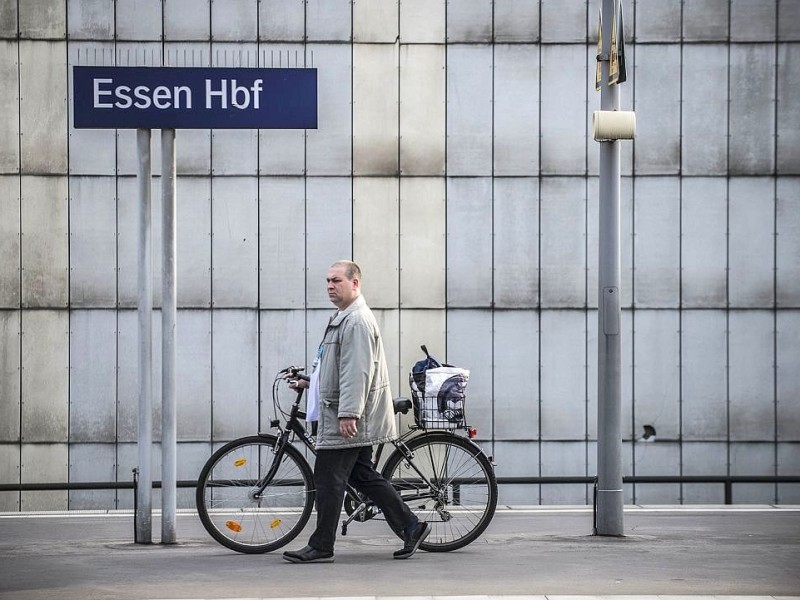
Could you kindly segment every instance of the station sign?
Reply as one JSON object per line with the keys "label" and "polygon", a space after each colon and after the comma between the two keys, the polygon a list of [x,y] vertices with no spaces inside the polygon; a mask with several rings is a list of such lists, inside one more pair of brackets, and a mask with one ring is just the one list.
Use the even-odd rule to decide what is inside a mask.
{"label": "station sign", "polygon": [[233,129],[242,128],[265,129],[317,129],[317,70],[313,68],[251,68],[127,67],[74,66],[73,71],[73,111],[75,128],[160,129]]}

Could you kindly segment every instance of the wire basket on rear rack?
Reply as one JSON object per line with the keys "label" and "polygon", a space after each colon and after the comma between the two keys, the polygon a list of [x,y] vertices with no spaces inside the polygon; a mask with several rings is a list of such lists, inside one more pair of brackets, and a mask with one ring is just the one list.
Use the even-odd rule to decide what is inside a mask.
{"label": "wire basket on rear rack", "polygon": [[416,363],[409,376],[409,383],[411,390],[415,421],[418,426],[427,429],[458,429],[466,426],[465,411],[465,390],[469,377],[469,370],[448,365],[443,365],[427,353],[426,347],[422,346],[427,358]]}

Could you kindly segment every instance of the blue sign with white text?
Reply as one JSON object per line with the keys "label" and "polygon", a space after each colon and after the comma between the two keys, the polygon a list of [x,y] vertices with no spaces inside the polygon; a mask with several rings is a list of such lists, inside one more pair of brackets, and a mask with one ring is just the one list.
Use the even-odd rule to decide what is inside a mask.
{"label": "blue sign with white text", "polygon": [[205,68],[183,67],[115,67],[75,66],[73,72],[74,128],[163,129],[249,128],[260,129],[317,129],[317,70],[313,68]]}

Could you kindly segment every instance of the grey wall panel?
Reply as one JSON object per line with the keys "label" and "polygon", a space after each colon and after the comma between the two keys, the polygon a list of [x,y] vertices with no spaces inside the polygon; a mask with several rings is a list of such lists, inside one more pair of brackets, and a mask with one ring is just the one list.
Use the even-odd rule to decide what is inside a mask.
{"label": "grey wall panel", "polygon": [[777,89],[777,169],[779,174],[800,174],[800,111],[795,100],[800,94],[800,44],[780,44],[778,48]]}
{"label": "grey wall panel", "polygon": [[778,39],[782,41],[796,41],[800,40],[800,6],[792,0],[779,0],[778,5]]}
{"label": "grey wall panel", "polygon": [[727,275],[728,253],[727,218],[728,205],[727,198],[727,181],[723,178],[687,178],[682,181],[681,252],[681,299],[683,307],[694,308],[725,307],[727,300]]}
{"label": "grey wall panel", "polygon": [[[179,177],[176,184],[177,208],[177,292],[178,306],[185,307],[205,308],[211,305],[211,181],[207,178],[193,178]],[[160,261],[161,257],[157,255],[156,260]]]}
{"label": "grey wall panel", "polygon": [[20,179],[15,176],[0,176],[0,255],[4,257],[0,264],[0,307],[16,308],[20,306],[21,292],[21,256],[20,225],[21,212],[20,201]]}
{"label": "grey wall panel", "polygon": [[[493,348],[494,363],[493,380],[498,384],[494,389],[494,434],[493,439],[513,439],[520,440],[537,439],[539,431],[539,389],[536,372],[539,359],[538,341],[539,337],[537,312],[532,310],[516,310],[512,311],[495,311],[493,327],[494,331]],[[520,381],[520,385],[507,385],[506,382],[519,381],[522,373],[525,382]]]}
{"label": "grey wall panel", "polygon": [[535,45],[495,45],[494,63],[494,171],[494,175],[537,175],[539,166],[539,105],[536,100],[539,96],[538,68],[539,64],[539,47]]}
{"label": "grey wall panel", "polygon": [[59,307],[67,305],[69,272],[68,257],[68,210],[66,177],[23,177],[21,181],[22,265],[22,297],[23,307]]}
{"label": "grey wall panel", "polygon": [[[182,441],[202,441],[210,439],[211,431],[211,312],[204,310],[182,310],[178,312],[177,329],[177,364],[176,371],[178,395],[177,400],[177,440]],[[160,386],[160,379],[156,384]]]}
{"label": "grey wall panel", "polygon": [[496,233],[494,239],[494,305],[499,308],[532,308],[538,306],[539,250],[539,197],[538,180],[533,178],[494,178],[494,229]]}
{"label": "grey wall panel", "polygon": [[450,9],[446,15],[446,30],[448,43],[471,42],[489,42],[492,38],[492,0],[460,0],[456,10]]}
{"label": "grey wall panel", "polygon": [[62,42],[42,42],[20,41],[19,46],[20,71],[19,75],[20,95],[20,143],[21,171],[28,173],[67,173],[67,140],[65,135],[68,120],[67,99],[67,80],[65,73],[66,44]]}
{"label": "grey wall panel", "polygon": [[176,172],[180,175],[209,175],[211,171],[211,132],[207,130],[191,130],[185,129],[176,134]]}
{"label": "grey wall panel", "polygon": [[566,2],[562,0],[541,0],[541,41],[551,43],[578,43],[586,41],[586,32],[587,18],[585,1],[573,0]]}
{"label": "grey wall panel", "polygon": [[441,356],[448,347],[447,336],[448,327],[446,310],[440,309],[428,310],[419,309],[415,310],[401,310],[400,315],[400,334],[401,368],[403,373],[409,373],[415,362],[422,359],[420,345],[425,344],[433,355]]}
{"label": "grey wall panel", "polygon": [[[777,472],[780,476],[786,474],[795,475],[800,474],[800,445],[793,443],[777,443],[778,465]],[[783,484],[778,484],[777,502],[780,504],[797,504],[800,499],[800,484],[785,483]]]}
{"label": "grey wall panel", "polygon": [[258,171],[262,175],[304,175],[305,167],[306,135],[303,130],[260,130],[259,135]]}
{"label": "grey wall panel", "polygon": [[4,83],[0,88],[0,137],[4,142],[0,147],[0,173],[18,173],[20,168],[20,121],[19,78],[18,74],[19,66],[17,42],[0,41],[0,80]]}
{"label": "grey wall panel", "polygon": [[731,307],[765,307],[771,305],[774,295],[775,238],[774,233],[775,221],[774,180],[770,178],[733,178],[729,184],[729,290]]}
{"label": "grey wall panel", "polygon": [[415,178],[400,178],[400,303],[405,308],[441,308],[445,307],[446,279],[446,222],[445,218],[446,204],[446,184],[444,178]]}
{"label": "grey wall panel", "polygon": [[402,45],[400,49],[400,97],[399,101],[400,171],[403,175],[443,175],[445,171],[445,129],[446,119],[445,92],[446,88],[445,45]]}
{"label": "grey wall panel", "polygon": [[18,0],[0,0],[0,31],[0,37],[5,38],[16,38],[18,35]]}
{"label": "grey wall panel", "polygon": [[358,43],[393,43],[398,39],[399,31],[399,19],[398,0],[375,0],[367,3],[353,2],[353,42]]}
{"label": "grey wall panel", "polygon": [[673,174],[678,172],[680,165],[680,82],[679,78],[665,77],[661,66],[665,64],[680,64],[680,47],[676,45],[641,45],[636,47],[634,68],[636,72],[635,109],[637,120],[637,129],[635,145],[635,169],[637,174]]}
{"label": "grey wall panel", "polygon": [[309,41],[347,41],[351,40],[352,20],[352,0],[308,0],[306,4],[306,34]]}
{"label": "grey wall panel", "polygon": [[104,0],[83,0],[79,2],[67,2],[67,15],[68,37],[72,40],[88,39],[95,40],[101,39],[112,40],[114,35],[114,3]]}
{"label": "grey wall panel", "polygon": [[773,347],[774,341],[773,326],[773,317],[770,311],[751,310],[749,311],[731,311],[729,318],[729,384],[730,414],[729,439],[736,441],[750,440],[767,441],[774,439],[775,429],[775,398],[773,360]]}
{"label": "grey wall panel", "polygon": [[[0,482],[7,483],[20,483],[20,445],[16,443],[14,444],[0,444]],[[20,510],[20,492],[5,491],[0,493],[0,511],[7,512],[15,512]]]}
{"label": "grey wall panel", "polygon": [[[79,443],[69,445],[69,482],[111,482],[116,481],[116,449],[114,444],[92,444]],[[94,509],[111,510],[116,509],[116,490],[75,490],[69,492],[69,510],[90,510]]]}
{"label": "grey wall panel", "polygon": [[[306,167],[308,175],[349,175],[352,168],[352,71],[352,49],[345,45],[334,45],[308,44],[307,49],[314,66],[318,68],[318,97],[327,99],[318,105],[318,130],[307,130],[307,148]],[[308,5],[309,23],[312,6]],[[333,5],[333,2],[326,2],[326,6]]]}
{"label": "grey wall panel", "polygon": [[[640,42],[647,41],[658,41],[679,42],[681,37],[681,0],[636,0],[635,24],[636,40]],[[633,20],[627,18],[626,23],[627,28],[633,25]],[[625,9],[629,8],[630,3],[626,3]]]}
{"label": "grey wall panel", "polygon": [[24,2],[20,3],[18,16],[20,36],[25,38],[62,39],[66,36],[66,13],[64,0],[40,0],[32,3]]}
{"label": "grey wall panel", "polygon": [[[398,173],[399,166],[398,145],[399,128],[398,119],[399,106],[398,99],[398,81],[397,70],[399,62],[399,50],[395,45],[379,44],[355,44],[353,48],[353,170],[356,175],[389,175]],[[385,93],[375,94],[374,89],[380,89]]]}
{"label": "grey wall panel", "polygon": [[290,41],[303,39],[305,32],[305,0],[262,0],[258,4],[259,39],[267,41]]}
{"label": "grey wall panel", "polygon": [[[272,387],[275,375],[280,370],[290,365],[305,366],[309,374],[314,355],[306,352],[306,340],[316,348],[322,338],[324,326],[315,331],[307,331],[306,316],[304,310],[261,310],[259,314],[260,344],[260,371],[261,417],[260,430],[267,429],[269,420],[276,415],[272,404]],[[283,389],[286,404],[281,406],[288,408],[294,394]],[[327,310],[328,317],[332,314]]]}
{"label": "grey wall panel", "polygon": [[767,39],[774,39],[776,32],[776,0],[731,0],[730,20],[731,41],[763,41]]}
{"label": "grey wall panel", "polygon": [[800,263],[797,259],[800,254],[800,178],[778,178],[777,185],[776,210],[776,298],[778,306],[800,306]]}
{"label": "grey wall panel", "polygon": [[[641,443],[634,446],[635,455],[636,473],[642,475],[678,475],[680,471],[680,446],[676,443]],[[635,489],[637,504],[680,504],[680,488],[678,484],[636,484]]]}
{"label": "grey wall panel", "polygon": [[634,301],[637,307],[677,307],[679,303],[680,289],[680,235],[681,225],[680,202],[680,180],[676,178],[638,178],[635,196],[634,221],[634,268]]}
{"label": "grey wall panel", "polygon": [[800,441],[800,401],[798,401],[797,392],[800,388],[800,337],[800,311],[793,310],[777,312],[776,334],[777,412],[777,438],[781,441]]}
{"label": "grey wall panel", "polygon": [[[534,477],[539,475],[539,442],[496,442],[494,445],[493,456],[497,463],[495,470],[497,477],[524,476]],[[532,484],[504,484],[499,486],[498,506],[531,506],[540,504],[540,485]]]}
{"label": "grey wall panel", "polygon": [[587,446],[585,441],[571,442],[541,442],[541,470],[542,476],[585,476],[587,464]]}
{"label": "grey wall panel", "polygon": [[584,46],[572,45],[549,45],[541,47],[541,80],[549,83],[541,89],[541,103],[540,125],[541,142],[541,174],[584,174],[586,167],[586,85],[584,80],[564,69],[565,64],[576,65],[585,64],[586,52]]}
{"label": "grey wall panel", "polygon": [[541,270],[541,302],[543,307],[581,307],[585,305],[586,289],[586,249],[585,245],[586,215],[585,185],[582,180],[575,178],[543,178],[541,190],[541,254],[540,258]]}
{"label": "grey wall panel", "polygon": [[255,433],[255,428],[258,420],[258,313],[254,310],[220,310],[213,313],[212,367],[213,379],[213,435],[215,440],[221,441]]}
{"label": "grey wall panel", "polygon": [[[211,454],[211,445],[207,443],[194,443],[184,442],[177,445],[177,480],[192,480],[197,478],[203,466]],[[178,488],[177,493],[177,508],[182,509],[196,509],[195,498],[195,490],[192,488]]]}
{"label": "grey wall panel", "polygon": [[448,45],[447,50],[447,171],[449,175],[490,175],[492,168],[492,47],[488,45]]}
{"label": "grey wall panel", "polygon": [[695,0],[695,1],[683,4],[683,31],[684,39],[688,41],[724,41],[728,38],[729,16],[729,0]]}
{"label": "grey wall panel", "polygon": [[775,110],[774,105],[775,95],[775,49],[773,44],[731,44],[730,49],[730,113],[729,170],[731,174],[736,175],[770,173],[775,165]]}
{"label": "grey wall panel", "polygon": [[[0,442],[19,441],[20,437],[21,368],[20,327],[20,312],[3,310],[0,314],[0,361],[0,408]],[[0,477],[3,482],[8,480]]]}
{"label": "grey wall panel", "polygon": [[[728,460],[727,455],[727,444],[711,442],[683,442],[682,447],[682,474],[692,476],[727,475]],[[725,490],[724,486],[718,483],[708,484],[697,483],[699,484],[683,484],[682,489],[682,502],[686,504],[724,504]]]}
{"label": "grey wall panel", "polygon": [[[125,442],[135,442],[137,438],[139,390],[138,355],[138,316],[135,310],[119,310],[118,314],[117,399],[117,436],[120,446]],[[153,317],[152,376],[153,434],[155,439],[160,439],[161,411],[161,324],[160,311],[155,311]],[[119,473],[126,473],[122,469]],[[180,330],[178,334],[180,340]]]}
{"label": "grey wall panel", "polygon": [[311,178],[307,180],[306,197],[307,206],[306,221],[306,236],[307,299],[308,307],[329,309],[331,305],[325,286],[325,278],[329,267],[335,260],[352,257],[351,235],[352,213],[352,197],[351,180],[347,178]]}
{"label": "grey wall panel", "polygon": [[562,311],[544,310],[541,314],[541,331],[540,335],[541,353],[541,438],[549,440],[574,440],[583,439],[586,434],[586,373],[585,369],[586,317],[582,311]]}
{"label": "grey wall panel", "polygon": [[211,4],[211,36],[214,41],[223,41],[236,42],[256,39],[256,33],[258,29],[258,0],[215,0]]}
{"label": "grey wall panel", "polygon": [[212,178],[212,304],[216,307],[257,307],[258,287],[258,182],[256,178]]}
{"label": "grey wall panel", "polygon": [[164,39],[168,41],[175,40],[179,41],[194,40],[210,40],[210,28],[212,20],[216,23],[225,19],[220,19],[215,15],[211,15],[209,0],[165,0],[163,8],[163,19]]}
{"label": "grey wall panel", "polygon": [[69,389],[69,437],[71,442],[116,442],[116,371],[117,349],[117,319],[115,311],[105,310],[72,310],[70,316],[70,341],[69,354],[70,366]]}
{"label": "grey wall panel", "polygon": [[300,308],[304,306],[306,290],[305,253],[305,184],[303,178],[261,178],[259,182],[260,188],[260,243],[259,254],[260,268],[260,308]]}
{"label": "grey wall panel", "polygon": [[[446,361],[450,364],[469,369],[470,375],[466,391],[467,396],[465,407],[468,423],[479,430],[481,438],[489,439],[490,432],[494,431],[493,414],[493,384],[491,368],[486,359],[492,347],[492,312],[488,310],[450,310],[447,314],[447,356]],[[427,346],[430,352],[443,360],[441,351],[437,352],[432,344]]]}
{"label": "grey wall panel", "polygon": [[490,178],[447,178],[447,302],[449,307],[465,307],[490,306],[492,301],[492,208],[492,186]]}
{"label": "grey wall panel", "polygon": [[[730,460],[731,464],[730,471],[732,475],[775,475],[775,459],[774,448],[771,444],[751,443],[732,443],[730,447]],[[732,488],[733,504],[746,503],[759,503],[770,504],[774,503],[774,487],[755,484],[737,484]]]}
{"label": "grey wall panel", "polygon": [[[400,331],[400,309],[374,309],[374,314],[382,336],[390,378],[392,397],[402,396],[410,397],[410,390],[408,382],[408,375],[410,370],[405,370],[401,366]],[[406,419],[409,424],[413,422],[413,414],[399,417],[402,428],[403,419]]]}
{"label": "grey wall panel", "polygon": [[724,175],[727,169],[727,132],[728,124],[727,97],[722,91],[727,87],[728,67],[728,47],[724,44],[692,45],[688,44],[683,47],[681,134],[681,166],[683,175]]}
{"label": "grey wall panel", "polygon": [[70,302],[73,307],[112,307],[116,305],[117,276],[117,223],[116,180],[111,177],[71,177],[70,182],[70,231],[69,242],[70,278]]}
{"label": "grey wall panel", "polygon": [[122,40],[159,40],[162,33],[162,0],[116,0],[116,36]]}
{"label": "grey wall panel", "polygon": [[694,310],[686,310],[682,312],[681,333],[681,407],[682,435],[684,440],[725,440],[727,436],[727,330],[726,315],[724,311]]}
{"label": "grey wall panel", "polygon": [[116,132],[112,129],[77,129],[73,127],[74,115],[73,65],[87,65],[110,66],[114,64],[114,46],[112,42],[84,43],[70,43],[68,55],[68,87],[69,173],[75,175],[83,174],[112,175],[116,174]]}
{"label": "grey wall panel", "polygon": [[211,157],[212,175],[256,175],[258,167],[258,131],[254,129],[245,129],[241,130],[213,130],[211,142]]}
{"label": "grey wall panel", "polygon": [[[68,444],[52,443],[45,444],[23,444],[21,448],[21,483],[65,483],[68,479]],[[65,510],[67,506],[67,491],[29,491],[21,493],[21,504],[20,509],[24,511]]]}
{"label": "grey wall panel", "polygon": [[633,372],[635,397],[634,416],[634,436],[638,438],[643,434],[645,425],[652,425],[656,430],[658,438],[675,440],[679,438],[680,425],[679,388],[672,383],[679,379],[679,335],[678,312],[671,310],[660,310],[656,311],[636,311],[634,323],[634,339],[635,343]]}
{"label": "grey wall panel", "polygon": [[353,258],[362,267],[363,283],[362,287],[371,308],[397,308],[399,301],[399,183],[398,178],[355,177],[353,183]]}
{"label": "grey wall panel", "polygon": [[446,15],[446,0],[400,0],[399,5],[400,13],[399,22],[400,44],[417,43],[444,43],[446,35],[445,19]]}
{"label": "grey wall panel", "polygon": [[499,43],[512,42],[516,43],[523,42],[538,42],[540,36],[539,23],[540,11],[539,2],[531,2],[527,0],[495,0],[494,5],[494,40]]}

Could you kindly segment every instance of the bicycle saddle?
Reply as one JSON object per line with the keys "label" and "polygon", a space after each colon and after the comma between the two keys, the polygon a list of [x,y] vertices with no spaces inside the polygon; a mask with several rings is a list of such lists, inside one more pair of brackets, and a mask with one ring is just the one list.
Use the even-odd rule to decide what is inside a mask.
{"label": "bicycle saddle", "polygon": [[393,398],[394,414],[401,413],[406,414],[412,407],[412,403],[409,398],[401,397]]}

